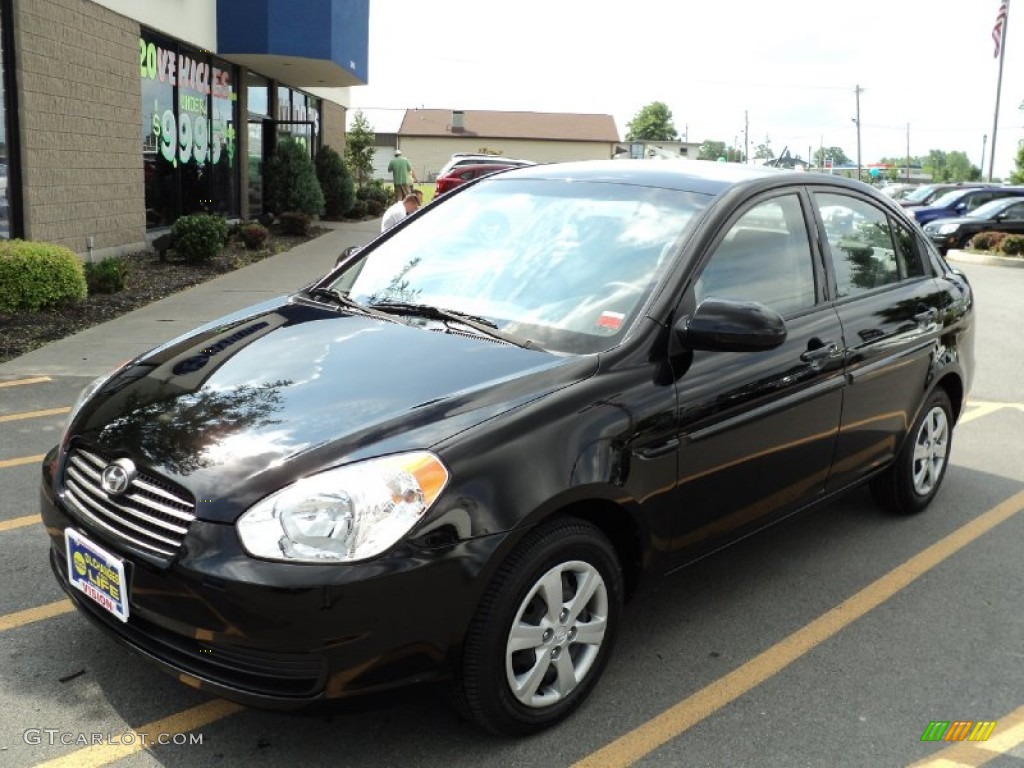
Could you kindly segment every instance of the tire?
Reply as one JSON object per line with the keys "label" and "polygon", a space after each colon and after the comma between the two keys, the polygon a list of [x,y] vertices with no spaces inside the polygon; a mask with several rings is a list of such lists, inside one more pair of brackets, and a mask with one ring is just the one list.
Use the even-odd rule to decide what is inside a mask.
{"label": "tire", "polygon": [[907,515],[923,511],[936,495],[946,473],[953,432],[952,409],[948,395],[943,389],[937,388],[929,396],[915,421],[899,454],[891,466],[871,481],[870,487],[876,502],[895,513]]}
{"label": "tire", "polygon": [[[453,686],[455,705],[464,716],[492,734],[518,736],[538,732],[564,719],[582,703],[598,681],[611,654],[617,634],[623,599],[622,573],[614,548],[598,528],[577,518],[565,518],[540,526],[529,533],[498,570],[478,606],[465,640],[461,668]],[[559,594],[552,600],[547,596],[553,591]]]}

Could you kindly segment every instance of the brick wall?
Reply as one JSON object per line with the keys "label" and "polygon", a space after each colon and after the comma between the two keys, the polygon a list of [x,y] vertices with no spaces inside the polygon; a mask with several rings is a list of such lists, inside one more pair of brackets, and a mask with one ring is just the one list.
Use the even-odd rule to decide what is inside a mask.
{"label": "brick wall", "polygon": [[328,145],[344,157],[346,116],[346,109],[338,104],[325,99],[321,101],[322,106],[321,125],[323,145]]}
{"label": "brick wall", "polygon": [[145,203],[141,145],[141,105],[137,23],[85,0],[36,0],[14,3],[14,23],[24,195],[26,239],[59,243],[80,254],[87,251],[87,237],[93,237],[96,256],[143,248],[145,241]]}

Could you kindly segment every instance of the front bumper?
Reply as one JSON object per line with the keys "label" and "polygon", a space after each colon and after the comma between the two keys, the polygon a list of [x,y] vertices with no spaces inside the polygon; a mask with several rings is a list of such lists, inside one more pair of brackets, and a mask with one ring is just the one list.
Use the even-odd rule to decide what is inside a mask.
{"label": "front bumper", "polygon": [[[243,704],[266,708],[296,708],[321,700],[371,692],[449,675],[484,582],[480,575],[504,536],[496,535],[467,540],[436,550],[403,549],[364,564],[311,566],[254,561],[241,550],[232,526],[195,521],[180,556],[165,569],[133,556],[74,518],[52,492],[52,454],[44,466],[41,500],[42,519],[51,538],[50,564],[57,578],[78,609],[107,633],[188,685]],[[70,525],[124,560],[130,607],[128,622],[121,622],[69,584],[64,532]]]}

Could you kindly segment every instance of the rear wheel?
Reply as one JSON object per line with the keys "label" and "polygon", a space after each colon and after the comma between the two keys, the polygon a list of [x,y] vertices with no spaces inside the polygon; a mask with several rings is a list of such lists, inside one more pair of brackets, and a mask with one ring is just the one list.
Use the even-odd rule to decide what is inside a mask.
{"label": "rear wheel", "polygon": [[602,673],[614,645],[622,603],[622,575],[613,546],[599,529],[573,517],[542,526],[531,532],[501,566],[480,603],[465,642],[461,672],[454,687],[456,705],[463,714],[488,731],[502,735],[523,735],[539,731],[564,719],[586,698]]}
{"label": "rear wheel", "polygon": [[908,438],[893,464],[882,474],[871,480],[871,490],[876,500],[883,506],[899,514],[913,514],[921,511],[932,501],[940,486],[947,468],[953,428],[952,408],[946,391],[940,388],[932,392],[921,411],[911,430]]}

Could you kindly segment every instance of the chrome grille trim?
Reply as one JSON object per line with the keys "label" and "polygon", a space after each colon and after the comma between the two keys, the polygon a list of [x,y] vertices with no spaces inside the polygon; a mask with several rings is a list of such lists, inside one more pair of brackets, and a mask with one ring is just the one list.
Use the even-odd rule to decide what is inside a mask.
{"label": "chrome grille trim", "polygon": [[195,519],[195,505],[191,499],[173,490],[158,478],[139,473],[125,494],[111,497],[101,487],[101,472],[111,461],[97,453],[76,446],[72,449],[65,467],[63,481],[65,499],[84,521],[94,524],[113,539],[122,541],[141,552],[165,561],[174,557],[182,545],[190,525]]}

